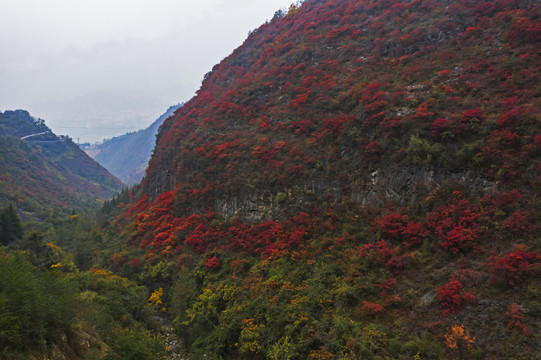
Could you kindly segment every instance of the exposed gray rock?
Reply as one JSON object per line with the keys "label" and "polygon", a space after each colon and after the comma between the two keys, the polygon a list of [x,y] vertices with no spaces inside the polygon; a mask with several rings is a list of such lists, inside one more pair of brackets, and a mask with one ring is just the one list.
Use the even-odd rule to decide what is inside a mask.
{"label": "exposed gray rock", "polygon": [[436,297],[435,293],[432,291],[427,293],[421,297],[421,304],[426,306],[429,305],[434,302],[434,301]]}

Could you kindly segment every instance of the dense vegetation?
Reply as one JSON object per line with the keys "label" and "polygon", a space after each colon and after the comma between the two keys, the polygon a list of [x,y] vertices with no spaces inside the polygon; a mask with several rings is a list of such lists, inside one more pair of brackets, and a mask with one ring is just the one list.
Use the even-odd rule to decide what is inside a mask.
{"label": "dense vegetation", "polygon": [[80,228],[92,224],[75,214],[69,221],[59,221],[45,232],[29,229],[23,233],[20,220],[11,207],[0,209],[3,233],[0,249],[0,359],[88,359],[164,359],[165,348],[157,330],[159,326],[152,318],[158,309],[148,301],[150,294],[145,288],[105,270],[92,268],[87,271],[80,271],[72,256],[52,242],[58,243],[60,233],[74,242],[86,232]]}
{"label": "dense vegetation", "polygon": [[[29,283],[49,273],[51,288],[78,285],[74,309],[83,298],[102,305],[89,315],[103,340],[111,346],[110,358],[127,358],[126,352],[154,349],[161,356],[147,329],[142,299],[172,317],[177,333],[186,340],[191,359],[536,359],[541,338],[541,251],[539,242],[541,161],[541,80],[540,76],[541,10],[538,0],[516,0],[311,0],[294,5],[251,33],[246,42],[206,75],[200,91],[161,126],[156,147],[143,183],[106,201],[94,220],[55,218],[44,236],[74,254],[74,262],[53,260],[42,244],[18,271],[33,267],[35,275],[23,277]],[[1,304],[0,321],[12,324],[12,316],[28,316]],[[53,311],[52,319],[70,329],[79,316],[58,318]],[[12,268],[20,255],[15,248],[1,260]],[[27,337],[45,345],[54,340],[32,333]],[[0,292],[0,303],[13,304],[12,294]],[[21,241],[32,245],[37,236],[27,233]],[[73,298],[60,296],[59,300],[69,304]]]}
{"label": "dense vegetation", "polygon": [[174,113],[182,104],[177,104],[168,108],[166,112],[151,124],[148,128],[116,137],[105,141],[92,149],[92,152],[98,152],[92,157],[98,162],[126,184],[132,186],[139,183],[143,177],[150,158],[155,145],[156,135],[159,128],[166,119]]}
{"label": "dense vegetation", "polygon": [[[48,129],[43,120],[32,118],[25,110],[0,112],[0,206],[6,206],[11,203],[16,204],[19,211],[27,220],[48,218],[55,211],[65,214],[80,210],[97,209],[107,199],[111,197],[122,188],[123,184],[90,158],[67,137],[58,137]],[[42,134],[24,139],[20,138],[34,134]]]}
{"label": "dense vegetation", "polygon": [[[142,359],[164,358],[164,346],[156,331],[157,326],[152,318],[156,311],[147,305],[149,294],[145,288],[109,272],[92,267],[93,249],[83,245],[91,235],[92,222],[84,219],[85,215],[94,211],[124,185],[90,158],[69,139],[55,136],[42,120],[33,118],[24,110],[0,112],[0,223],[0,359],[106,359],[122,359],[132,356]],[[25,223],[21,222],[18,213],[24,217]],[[66,253],[59,245],[71,251]],[[39,133],[26,139],[20,138]]]}
{"label": "dense vegetation", "polygon": [[144,283],[161,286],[178,330],[186,339],[193,359],[212,359],[505,358],[535,358],[539,342],[541,305],[539,230],[541,204],[539,200],[541,136],[540,76],[541,10],[537,1],[494,0],[486,1],[311,0],[292,7],[251,33],[246,42],[207,74],[198,94],[163,124],[143,185],[132,191],[130,204],[117,204],[124,211],[105,228],[118,238],[110,256],[110,268],[127,275],[135,273]]}

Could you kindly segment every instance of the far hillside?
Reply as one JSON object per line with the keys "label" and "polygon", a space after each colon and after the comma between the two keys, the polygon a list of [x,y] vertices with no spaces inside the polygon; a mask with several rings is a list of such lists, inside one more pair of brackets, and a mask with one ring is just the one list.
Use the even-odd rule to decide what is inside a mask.
{"label": "far hillside", "polygon": [[26,220],[46,217],[51,211],[69,214],[74,211],[86,211],[98,208],[105,200],[109,199],[124,187],[123,183],[87,155],[68,137],[55,135],[45,124],[42,119],[36,119],[24,110],[0,112],[0,206],[14,205]]}
{"label": "far hillside", "polygon": [[151,124],[148,128],[127,134],[108,140],[93,148],[87,149],[87,153],[116,176],[128,185],[134,185],[140,182],[144,175],[149,160],[155,145],[157,132],[162,123],[178,109],[183,104],[177,104],[168,108],[166,112]]}

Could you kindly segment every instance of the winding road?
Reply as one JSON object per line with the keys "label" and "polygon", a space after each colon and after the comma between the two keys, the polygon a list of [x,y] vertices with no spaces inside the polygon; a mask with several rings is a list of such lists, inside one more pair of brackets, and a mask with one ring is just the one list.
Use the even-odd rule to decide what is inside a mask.
{"label": "winding road", "polygon": [[23,140],[28,139],[28,138],[41,135],[49,133],[49,131],[45,131],[45,132],[38,133],[24,136],[19,139]]}

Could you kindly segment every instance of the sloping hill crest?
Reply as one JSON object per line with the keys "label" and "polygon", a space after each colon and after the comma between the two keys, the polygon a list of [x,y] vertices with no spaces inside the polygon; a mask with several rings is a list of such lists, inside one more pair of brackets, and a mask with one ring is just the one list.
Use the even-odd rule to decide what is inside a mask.
{"label": "sloping hill crest", "polygon": [[106,200],[112,197],[124,187],[123,183],[89,157],[67,137],[55,135],[45,124],[43,120],[32,118],[26,110],[0,112],[0,146],[1,150],[0,163],[0,202],[4,207],[10,203],[14,204],[26,220],[47,217],[48,208],[65,213],[76,211],[85,211],[98,208]]}

